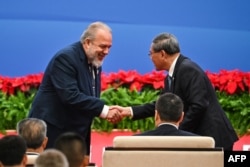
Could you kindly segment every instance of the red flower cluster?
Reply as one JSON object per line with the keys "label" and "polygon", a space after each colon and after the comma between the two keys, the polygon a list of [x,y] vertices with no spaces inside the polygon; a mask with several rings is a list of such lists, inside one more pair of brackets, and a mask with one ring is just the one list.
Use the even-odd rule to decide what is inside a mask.
{"label": "red flower cluster", "polygon": [[38,88],[41,82],[43,75],[43,73],[38,73],[40,74],[32,74],[22,77],[15,77],[13,78],[0,76],[0,91],[10,94],[13,94],[17,91],[15,90],[20,90],[23,92],[27,92],[32,88]]}
{"label": "red flower cluster", "polygon": [[[101,75],[102,79],[101,85],[102,91],[112,87],[113,88],[117,88],[121,86],[127,86],[130,90],[134,90],[139,91],[146,86],[150,86],[155,89],[162,89],[164,86],[164,79],[166,75],[163,71],[153,71],[149,73],[142,75],[135,70],[125,71],[121,70],[115,73],[113,72],[107,74],[103,72]],[[214,73],[207,71],[205,71],[215,89],[221,91],[227,92],[229,94],[233,94],[238,93],[244,91],[248,91],[250,94],[250,72],[243,72],[239,70],[225,71],[227,70],[222,70],[218,73]],[[10,94],[14,94],[17,90],[21,90],[23,92],[28,92],[32,88],[38,88],[41,82],[43,76],[43,72],[38,74],[29,75],[22,77],[15,77],[13,78],[0,76],[0,91]]]}
{"label": "red flower cluster", "polygon": [[150,85],[153,86],[154,89],[160,89],[164,87],[164,79],[166,75],[165,76],[164,71],[158,71],[160,72],[153,71],[144,75],[139,74],[138,72],[134,70],[128,71],[127,72],[122,70],[118,71],[120,72],[107,74],[103,73],[102,76],[102,81],[101,86],[103,91],[104,90],[111,87],[116,88],[122,86],[128,86],[130,90],[134,90],[139,91],[146,85]]}
{"label": "red flower cluster", "polygon": [[215,89],[220,91],[222,92],[226,92],[229,94],[233,94],[241,92],[248,91],[250,94],[250,72],[243,72],[239,70],[236,70],[238,69],[230,71],[222,70],[218,73],[212,73],[207,71],[206,73],[209,78]]}

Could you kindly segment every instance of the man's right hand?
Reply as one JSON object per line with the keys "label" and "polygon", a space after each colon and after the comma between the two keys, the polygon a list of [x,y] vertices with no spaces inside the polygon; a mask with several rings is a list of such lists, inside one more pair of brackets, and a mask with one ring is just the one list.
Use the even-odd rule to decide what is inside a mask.
{"label": "man's right hand", "polygon": [[110,109],[115,109],[119,110],[120,114],[122,117],[122,118],[127,117],[131,117],[132,115],[131,107],[124,107],[116,105],[114,106],[110,106]]}

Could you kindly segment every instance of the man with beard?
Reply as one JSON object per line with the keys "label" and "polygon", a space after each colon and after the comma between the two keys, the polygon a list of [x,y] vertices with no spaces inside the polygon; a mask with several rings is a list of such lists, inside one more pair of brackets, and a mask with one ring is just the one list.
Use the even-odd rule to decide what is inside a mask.
{"label": "man with beard", "polygon": [[44,120],[47,125],[47,135],[48,139],[47,148],[53,147],[55,139],[64,132],[75,132],[81,135],[86,140],[87,148],[87,156],[90,152],[91,125],[94,117],[100,117],[108,120],[111,122],[118,122],[121,118],[117,109],[111,109],[100,99],[101,83],[101,78],[102,64],[104,59],[108,54],[112,45],[112,31],[110,27],[104,23],[100,22],[95,22],[90,24],[80,37],[80,41],[74,43],[60,50],[53,56],[46,69],[41,84],[33,101],[31,109],[29,113],[29,117],[38,118]]}

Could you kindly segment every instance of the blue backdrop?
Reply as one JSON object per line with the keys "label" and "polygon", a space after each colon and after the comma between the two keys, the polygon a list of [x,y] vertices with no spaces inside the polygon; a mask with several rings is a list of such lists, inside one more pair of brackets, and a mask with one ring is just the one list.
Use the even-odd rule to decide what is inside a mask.
{"label": "blue backdrop", "polygon": [[249,71],[250,33],[250,0],[244,0],[237,1],[233,0],[213,0],[207,1],[191,0],[187,1],[183,0],[146,0],[142,1],[128,0],[66,0],[48,0],[36,1],[24,0],[20,1],[14,0],[0,0],[0,75],[9,76],[22,76],[27,74],[43,72],[48,62],[57,50],[79,39],[82,32],[90,22],[99,20],[108,23],[113,30],[113,45],[110,53],[105,60],[103,67],[104,72],[135,69],[142,74],[153,71],[154,67],[148,56],[149,47],[153,38],[158,34],[162,32],[170,32],[176,35],[179,40],[182,53],[200,64],[203,69],[217,72],[221,69],[231,70],[234,69],[239,69],[243,71]]}

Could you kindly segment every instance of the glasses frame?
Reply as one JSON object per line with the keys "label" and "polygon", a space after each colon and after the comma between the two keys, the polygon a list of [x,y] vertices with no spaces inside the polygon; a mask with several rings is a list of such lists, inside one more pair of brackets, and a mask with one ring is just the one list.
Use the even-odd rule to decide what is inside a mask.
{"label": "glasses frame", "polygon": [[149,51],[148,56],[151,58],[153,54],[161,52],[161,49],[160,51],[156,51],[155,53],[155,51],[153,52]]}

